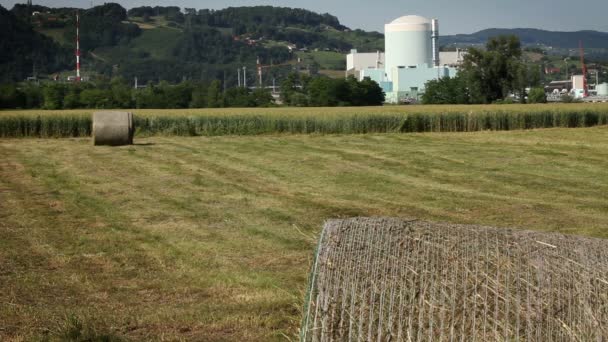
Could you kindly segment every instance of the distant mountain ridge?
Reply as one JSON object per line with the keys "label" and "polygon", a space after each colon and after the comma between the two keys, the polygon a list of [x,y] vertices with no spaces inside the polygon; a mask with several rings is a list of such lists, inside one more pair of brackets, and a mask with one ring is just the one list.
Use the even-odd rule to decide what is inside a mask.
{"label": "distant mountain ridge", "polygon": [[491,28],[471,34],[462,34],[442,36],[440,41],[442,46],[451,45],[483,45],[489,38],[500,35],[515,35],[519,37],[523,45],[527,46],[536,45],[540,45],[557,48],[570,49],[579,47],[579,42],[582,42],[585,48],[591,48],[608,49],[608,32],[604,32],[589,30],[571,32],[549,31],[540,29],[522,28],[507,29],[495,28]]}

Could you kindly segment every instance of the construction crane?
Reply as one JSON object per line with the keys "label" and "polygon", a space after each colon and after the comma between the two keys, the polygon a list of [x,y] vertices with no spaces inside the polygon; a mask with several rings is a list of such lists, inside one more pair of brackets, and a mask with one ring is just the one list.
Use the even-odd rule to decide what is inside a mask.
{"label": "construction crane", "polygon": [[582,41],[579,41],[580,56],[581,62],[582,71],[583,79],[583,98],[585,98],[589,96],[587,80],[587,68],[584,59],[584,51]]}
{"label": "construction crane", "polygon": [[259,58],[258,56],[256,64],[258,75],[258,85],[261,89],[262,85],[263,75],[263,69],[267,69],[275,67],[283,66],[292,65],[291,63],[274,64],[266,65],[262,65]]}

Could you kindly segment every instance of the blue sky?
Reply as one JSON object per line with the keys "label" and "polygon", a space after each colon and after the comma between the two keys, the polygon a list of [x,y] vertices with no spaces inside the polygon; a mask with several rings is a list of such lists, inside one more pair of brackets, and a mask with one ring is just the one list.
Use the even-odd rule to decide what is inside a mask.
{"label": "blue sky", "polygon": [[[352,28],[382,31],[384,23],[402,15],[416,14],[428,17],[437,17],[440,21],[442,34],[470,33],[487,28],[537,28],[562,31],[593,30],[608,32],[608,0],[587,0],[579,2],[568,0],[439,0],[432,1],[384,0],[371,1],[367,0],[309,0],[305,1],[285,0],[208,0],[204,1],[188,0],[159,1],[155,0],[114,0],[127,8],[148,5],[191,7],[217,9],[233,6],[267,5],[304,8],[323,13],[328,12],[338,17],[343,24]],[[56,7],[89,7],[92,0],[34,0],[35,4]],[[25,1],[0,0],[2,6],[10,8],[16,3]],[[104,0],[93,0],[94,5],[102,4]]]}

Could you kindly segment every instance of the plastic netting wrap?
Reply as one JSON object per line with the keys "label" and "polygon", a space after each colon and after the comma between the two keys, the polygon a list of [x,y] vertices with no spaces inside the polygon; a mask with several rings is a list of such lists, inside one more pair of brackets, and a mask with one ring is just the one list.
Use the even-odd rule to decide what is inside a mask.
{"label": "plastic netting wrap", "polygon": [[608,240],[586,238],[549,233],[382,218],[355,218],[327,222],[321,237],[311,275],[301,332],[301,341],[604,341],[608,341]]}

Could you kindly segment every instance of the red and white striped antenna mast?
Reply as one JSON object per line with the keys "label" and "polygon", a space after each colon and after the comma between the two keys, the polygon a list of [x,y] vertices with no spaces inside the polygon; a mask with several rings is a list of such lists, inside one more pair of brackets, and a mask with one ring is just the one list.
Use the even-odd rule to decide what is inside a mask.
{"label": "red and white striped antenna mast", "polygon": [[81,54],[80,47],[80,38],[79,34],[80,24],[79,12],[77,10],[76,15],[76,82],[80,82],[81,80],[80,67],[80,58]]}

